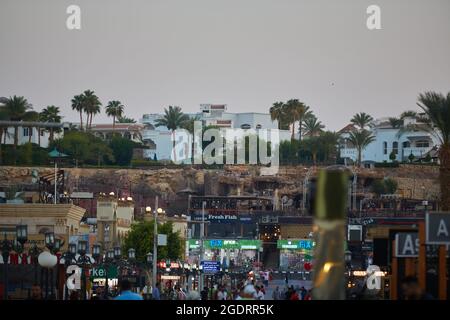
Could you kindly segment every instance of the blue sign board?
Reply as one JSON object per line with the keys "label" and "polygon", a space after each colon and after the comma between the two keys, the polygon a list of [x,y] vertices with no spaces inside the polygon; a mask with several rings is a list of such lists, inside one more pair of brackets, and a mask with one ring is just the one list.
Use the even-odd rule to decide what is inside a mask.
{"label": "blue sign board", "polygon": [[202,261],[203,271],[205,273],[216,273],[220,271],[220,262],[216,261]]}
{"label": "blue sign board", "polygon": [[209,243],[210,247],[213,248],[222,248],[223,244],[223,240],[210,240]]}

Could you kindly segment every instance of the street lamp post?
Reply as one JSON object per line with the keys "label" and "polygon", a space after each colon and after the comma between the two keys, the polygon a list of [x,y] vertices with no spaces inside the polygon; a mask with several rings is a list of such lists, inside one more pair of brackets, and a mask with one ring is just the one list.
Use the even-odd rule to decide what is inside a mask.
{"label": "street lamp post", "polygon": [[2,242],[1,251],[2,249],[2,255],[4,267],[4,288],[3,296],[4,300],[8,300],[8,262],[10,253],[12,249],[12,242],[7,239],[6,232],[4,235],[4,239]]}
{"label": "street lamp post", "polygon": [[204,248],[205,228],[205,213],[206,201],[202,201],[202,219],[200,237],[201,241],[200,242],[201,246],[200,251],[200,255],[199,268],[200,272],[199,277],[199,291],[200,293],[202,289],[203,291],[204,281],[204,275],[202,271],[202,263],[204,259]]}
{"label": "street lamp post", "polygon": [[62,256],[64,260],[65,277],[64,277],[66,280],[64,286],[64,298],[67,299],[68,297],[67,274],[66,276],[67,269],[72,263],[75,259],[76,253],[76,244],[74,243],[69,243],[68,247],[68,251],[64,252]]}
{"label": "street lamp post", "polygon": [[[149,274],[153,266],[153,255],[150,251],[146,256],[146,260],[149,267],[148,270]],[[147,297],[150,297],[150,294],[152,294],[152,292],[149,292],[149,291],[151,287],[150,281],[150,277],[148,277],[149,279],[147,287]]]}
{"label": "street lamp post", "polygon": [[[157,249],[158,243],[158,230],[157,225],[158,221],[157,220],[158,214],[164,213],[162,209],[158,207],[158,196],[156,196],[155,199],[155,208],[153,212],[154,216],[154,225],[153,246],[153,256],[152,277],[152,286],[155,286],[157,281],[157,266],[158,256],[157,252],[158,248]],[[146,207],[146,211],[147,213],[151,213],[152,211],[151,207],[147,206],[149,207]]]}
{"label": "street lamp post", "polygon": [[87,251],[87,245],[88,247],[87,241],[83,240],[79,240],[78,243],[78,251],[79,257],[77,261],[77,265],[81,266],[82,274],[81,272],[82,290],[82,300],[86,300],[87,296],[86,295],[87,286],[86,271],[86,266],[91,263],[90,258],[86,255]]}
{"label": "street lamp post", "polygon": [[114,259],[114,250],[111,249],[106,252],[105,267],[105,281],[104,298],[106,299],[108,298],[109,288],[109,274],[108,276],[110,266]]}

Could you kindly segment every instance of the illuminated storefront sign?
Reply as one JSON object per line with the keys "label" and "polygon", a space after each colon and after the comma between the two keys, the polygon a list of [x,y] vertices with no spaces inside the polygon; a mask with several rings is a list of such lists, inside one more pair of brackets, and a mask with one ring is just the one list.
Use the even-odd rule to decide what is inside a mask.
{"label": "illuminated storefront sign", "polygon": [[[251,250],[255,250],[261,247],[261,240],[239,239],[241,240],[215,239],[204,240],[204,249],[230,249]],[[201,241],[192,239],[188,241],[189,249],[198,249],[201,245]]]}
{"label": "illuminated storefront sign", "polygon": [[314,241],[307,239],[301,239],[299,240],[278,240],[277,243],[277,248],[282,249],[305,250],[311,250],[313,249],[315,245]]}

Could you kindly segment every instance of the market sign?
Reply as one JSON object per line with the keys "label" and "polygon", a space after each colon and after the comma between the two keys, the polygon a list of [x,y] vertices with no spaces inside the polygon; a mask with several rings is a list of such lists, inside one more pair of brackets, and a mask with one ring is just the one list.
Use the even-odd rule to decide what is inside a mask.
{"label": "market sign", "polygon": [[450,213],[426,213],[426,244],[450,244]]}
{"label": "market sign", "polygon": [[99,266],[101,267],[96,267],[91,269],[90,272],[90,276],[91,280],[101,279],[105,279],[107,275],[109,279],[114,279],[118,278],[118,270],[116,266],[110,266],[108,270],[108,273],[106,273],[106,268],[103,266]]}
{"label": "market sign", "polygon": [[200,240],[190,239],[188,241],[188,248],[191,249],[196,249],[200,248],[201,242],[200,244]]}
{"label": "market sign", "polygon": [[400,232],[395,235],[395,257],[418,257],[419,247],[419,237],[417,232]]}
{"label": "market sign", "polygon": [[282,249],[305,250],[312,250],[315,245],[314,241],[313,240],[305,239],[300,240],[296,239],[298,240],[278,240],[277,243],[277,248]]}
{"label": "market sign", "polygon": [[208,249],[258,249],[261,245],[261,241],[259,240],[246,240],[242,239],[238,240],[228,240],[215,239],[211,240],[205,240],[204,247]]}
{"label": "market sign", "polygon": [[261,248],[261,241],[259,240],[238,240],[240,245],[240,249],[245,250],[255,250]]}
{"label": "market sign", "polygon": [[[251,250],[255,250],[261,247],[261,240],[241,239],[237,240],[225,239],[209,239],[204,241],[204,249],[230,249]],[[189,249],[199,249],[201,246],[201,240],[189,239],[188,244]]]}
{"label": "market sign", "polygon": [[202,261],[201,263],[203,267],[203,272],[211,274],[216,273],[220,271],[220,262],[216,261]]}

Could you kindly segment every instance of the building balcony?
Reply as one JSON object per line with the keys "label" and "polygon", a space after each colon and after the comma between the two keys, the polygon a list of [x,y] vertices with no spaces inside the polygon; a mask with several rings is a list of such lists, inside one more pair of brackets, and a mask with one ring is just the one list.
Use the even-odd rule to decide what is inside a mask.
{"label": "building balcony", "polygon": [[423,147],[417,148],[414,147],[410,148],[403,148],[403,158],[406,159],[408,158],[410,154],[413,154],[415,158],[419,158],[425,156],[425,154],[431,150],[433,148],[429,147]]}

